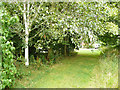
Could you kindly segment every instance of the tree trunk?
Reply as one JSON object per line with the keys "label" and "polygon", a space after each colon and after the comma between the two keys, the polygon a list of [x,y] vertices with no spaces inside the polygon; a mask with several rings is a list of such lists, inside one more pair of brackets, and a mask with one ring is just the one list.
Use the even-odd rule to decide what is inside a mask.
{"label": "tree trunk", "polygon": [[39,58],[37,54],[37,64],[39,62]]}
{"label": "tree trunk", "polygon": [[48,51],[47,60],[49,61],[50,60],[50,56],[53,54],[52,49],[53,48],[49,48]]}
{"label": "tree trunk", "polygon": [[[120,36],[120,1],[118,4],[118,33]],[[118,42],[119,43],[118,50],[118,68],[120,68],[120,38]],[[119,83],[118,81],[119,85],[118,83],[118,88],[120,88],[120,70],[118,70],[118,79]]]}
{"label": "tree trunk", "polygon": [[1,41],[2,37],[2,35],[0,33],[0,68],[2,71],[2,46],[1,48],[2,41],[1,43],[2,39]]}
{"label": "tree trunk", "polygon": [[[27,5],[25,1],[24,3],[24,16],[25,28],[25,61],[26,59],[25,65],[28,66],[29,64],[29,56],[28,47],[29,49],[28,44],[28,39],[29,35],[28,28],[27,18],[26,11],[26,7]],[[28,10],[29,10],[29,2],[28,4]],[[28,21],[29,23],[29,20]],[[29,11],[28,11],[28,12],[29,12]]]}
{"label": "tree trunk", "polygon": [[[67,56],[67,50],[66,52],[67,48],[67,47],[65,43],[64,49],[64,55]],[[66,44],[66,36],[65,38],[65,42]]]}

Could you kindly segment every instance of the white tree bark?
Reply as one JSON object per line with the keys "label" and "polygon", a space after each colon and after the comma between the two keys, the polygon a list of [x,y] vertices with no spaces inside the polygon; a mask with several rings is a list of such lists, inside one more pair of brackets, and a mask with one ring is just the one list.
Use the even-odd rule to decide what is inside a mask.
{"label": "white tree bark", "polygon": [[28,47],[29,49],[28,44],[29,33],[28,29],[29,31],[28,25],[28,21],[30,20],[27,20],[26,7],[26,2],[24,2],[24,16],[25,28],[25,36],[26,34],[25,39],[25,61],[26,59],[25,65],[28,66],[29,64],[29,54]]}

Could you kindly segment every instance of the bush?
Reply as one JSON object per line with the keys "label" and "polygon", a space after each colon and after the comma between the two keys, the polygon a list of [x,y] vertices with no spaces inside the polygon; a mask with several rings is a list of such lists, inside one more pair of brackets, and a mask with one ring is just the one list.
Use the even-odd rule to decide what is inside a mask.
{"label": "bush", "polygon": [[9,88],[13,86],[15,82],[15,75],[17,72],[17,71],[13,63],[13,54],[12,53],[15,49],[12,45],[13,43],[8,41],[4,38],[2,38],[2,45],[1,43],[2,51],[2,65],[1,80],[2,84],[0,84],[2,86],[0,87],[1,89],[4,88]]}

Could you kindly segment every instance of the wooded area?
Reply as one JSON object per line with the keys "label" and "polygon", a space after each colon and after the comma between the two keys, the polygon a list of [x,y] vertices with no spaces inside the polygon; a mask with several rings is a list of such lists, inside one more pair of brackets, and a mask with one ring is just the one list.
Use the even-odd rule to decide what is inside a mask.
{"label": "wooded area", "polygon": [[[26,0],[24,1],[26,2],[17,2],[19,1],[11,2],[0,2],[0,50],[1,48],[0,52],[1,58],[0,56],[1,63],[0,61],[1,71],[0,75],[1,80],[0,84],[1,88],[10,88],[14,86],[16,78],[22,77],[18,69],[20,64],[22,64],[26,66],[26,67],[33,66],[39,67],[43,65],[52,65],[61,60],[61,57],[65,57],[65,58],[70,56],[75,57],[72,54],[76,48],[78,50],[83,47],[88,49],[93,48],[95,48],[94,45],[96,43],[100,44],[99,50],[101,50],[100,56],[109,57],[108,54],[106,54],[102,48],[106,47],[106,48],[110,47],[116,49],[116,51],[110,49],[111,50],[111,54],[115,53],[115,57],[113,59],[118,57],[118,53],[117,51],[120,47],[119,38],[120,32],[119,27],[120,29],[119,10],[119,2],[30,2]],[[114,70],[119,70],[117,69],[118,65],[118,62],[115,67],[116,69]],[[116,63],[118,59],[116,59],[115,63]],[[113,63],[115,62],[110,62]]]}

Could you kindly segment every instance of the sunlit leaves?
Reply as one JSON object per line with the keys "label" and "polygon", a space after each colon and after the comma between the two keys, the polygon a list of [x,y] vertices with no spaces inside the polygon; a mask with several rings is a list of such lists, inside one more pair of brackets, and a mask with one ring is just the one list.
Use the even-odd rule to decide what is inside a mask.
{"label": "sunlit leaves", "polygon": [[119,34],[118,33],[118,25],[113,24],[115,23],[110,22],[106,22],[106,32],[110,32],[114,34],[115,35]]}
{"label": "sunlit leaves", "polygon": [[1,78],[0,78],[2,83],[2,87],[0,87],[0,89],[4,88],[8,86],[9,87],[10,87],[15,83],[14,79],[15,80],[16,69],[14,65],[13,64],[13,53],[15,49],[15,47],[13,47],[13,42],[9,41],[8,42],[8,37],[10,37],[9,35],[10,31],[9,27],[18,21],[19,21],[18,17],[14,16],[16,17],[11,17],[9,13],[1,6],[0,12],[1,10],[2,12],[2,14],[0,13],[0,17],[1,15],[0,20],[1,24],[0,25],[2,32],[0,32],[2,36],[0,38],[1,38],[0,43],[1,41],[0,45],[2,49],[2,67],[0,72],[1,74]]}

